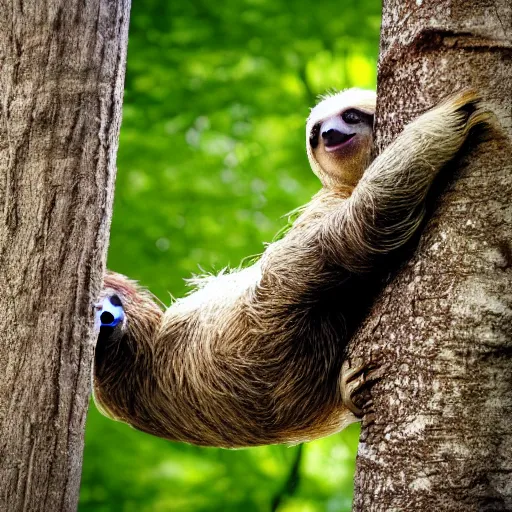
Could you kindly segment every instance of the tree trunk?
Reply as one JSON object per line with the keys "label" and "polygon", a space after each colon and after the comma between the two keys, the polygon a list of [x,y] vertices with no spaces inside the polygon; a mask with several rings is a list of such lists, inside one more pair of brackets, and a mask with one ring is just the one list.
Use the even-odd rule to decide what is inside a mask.
{"label": "tree trunk", "polygon": [[357,462],[354,503],[355,511],[455,511],[512,510],[512,153],[510,139],[512,132],[512,5],[509,0],[487,1],[442,0],[437,2],[384,0],[379,69],[377,147],[384,148],[400,131],[403,125],[453,91],[470,85],[483,93],[488,107],[496,114],[504,133],[493,131],[483,144],[468,144],[459,160],[444,172],[451,178],[422,236],[417,252],[380,295],[369,317],[351,343],[350,360],[360,359],[382,365],[381,378],[369,390],[373,405],[364,419]]}
{"label": "tree trunk", "polygon": [[123,86],[130,0],[53,0],[25,2],[0,2],[0,167],[2,171],[0,182],[1,213],[0,224],[0,511],[56,511],[76,509],[80,478],[84,427],[89,395],[93,339],[92,305],[101,286],[110,222]]}

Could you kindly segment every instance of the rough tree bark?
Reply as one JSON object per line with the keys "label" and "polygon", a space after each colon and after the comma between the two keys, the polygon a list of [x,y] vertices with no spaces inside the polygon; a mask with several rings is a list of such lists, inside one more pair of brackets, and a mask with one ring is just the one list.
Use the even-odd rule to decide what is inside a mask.
{"label": "rough tree bark", "polygon": [[2,0],[0,4],[0,208],[0,511],[56,511],[76,509],[80,479],[84,426],[89,396],[93,322],[92,305],[101,285],[109,230],[122,99],[130,0],[54,0],[23,2]]}
{"label": "rough tree bark", "polygon": [[503,127],[503,134],[493,133],[490,140],[477,147],[470,144],[458,161],[445,172],[453,177],[440,198],[422,236],[418,250],[378,298],[370,316],[351,343],[350,358],[381,364],[382,376],[369,391],[374,404],[363,422],[357,465],[353,510],[360,511],[455,511],[512,510],[512,153],[510,139],[512,132],[512,5],[509,0],[441,0],[433,3],[421,0],[384,0],[379,69],[377,142],[380,149],[387,145],[405,124],[454,90],[471,85],[481,91]]}

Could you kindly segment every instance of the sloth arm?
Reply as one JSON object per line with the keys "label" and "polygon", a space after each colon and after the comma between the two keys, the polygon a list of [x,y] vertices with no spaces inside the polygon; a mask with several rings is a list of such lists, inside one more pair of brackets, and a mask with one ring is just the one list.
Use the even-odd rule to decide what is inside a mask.
{"label": "sloth arm", "polygon": [[457,155],[471,130],[477,126],[489,122],[489,114],[481,108],[479,95],[470,90],[451,97],[427,112],[405,127],[403,131],[373,162],[366,171],[347,203],[345,211],[332,211],[331,220],[325,223],[323,234],[331,259],[354,273],[364,272],[374,267],[378,258],[401,246],[410,239],[421,223],[425,213],[425,199],[433,181],[441,169]]}

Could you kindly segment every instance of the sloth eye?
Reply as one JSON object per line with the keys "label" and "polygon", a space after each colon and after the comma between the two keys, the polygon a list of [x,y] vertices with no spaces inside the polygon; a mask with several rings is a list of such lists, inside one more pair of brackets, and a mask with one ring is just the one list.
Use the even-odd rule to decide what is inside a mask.
{"label": "sloth eye", "polygon": [[362,117],[359,111],[358,111],[354,109],[350,109],[343,112],[341,116],[344,122],[348,124],[357,124],[361,122],[362,121]]}
{"label": "sloth eye", "polygon": [[314,149],[318,146],[319,141],[320,123],[316,123],[311,130],[310,136],[309,138],[309,142],[313,150]]}

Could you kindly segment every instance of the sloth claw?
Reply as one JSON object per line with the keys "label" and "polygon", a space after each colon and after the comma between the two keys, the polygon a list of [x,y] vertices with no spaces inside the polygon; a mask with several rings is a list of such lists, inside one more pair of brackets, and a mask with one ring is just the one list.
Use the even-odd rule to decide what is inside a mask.
{"label": "sloth claw", "polygon": [[356,405],[353,399],[358,390],[362,388],[366,382],[364,371],[367,368],[361,364],[361,365],[351,368],[348,361],[345,361],[342,366],[341,381],[341,386],[342,398],[344,406],[352,412],[356,417],[360,418],[363,414],[363,410]]}
{"label": "sloth claw", "polygon": [[[372,385],[380,380],[389,368],[389,365],[384,363],[364,363],[360,360],[356,361],[353,367],[350,365],[349,360],[345,360],[342,367],[340,383],[343,405],[358,418],[365,416],[365,419],[369,418],[373,410],[373,401],[370,393],[366,392],[361,396],[362,389],[368,390]],[[357,394],[359,404],[354,403]]]}
{"label": "sloth claw", "polygon": [[103,327],[114,328],[125,319],[125,313],[118,295],[113,295],[105,298],[103,300],[96,308],[95,316],[97,325],[101,328]]}

